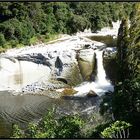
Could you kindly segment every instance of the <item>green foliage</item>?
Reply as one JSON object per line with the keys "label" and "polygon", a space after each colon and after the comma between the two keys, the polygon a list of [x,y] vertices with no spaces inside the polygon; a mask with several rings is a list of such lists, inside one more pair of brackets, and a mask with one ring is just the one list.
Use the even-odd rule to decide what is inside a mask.
{"label": "green foliage", "polygon": [[[120,138],[124,137],[122,138],[128,138],[128,135],[123,135],[125,134],[125,130],[129,128],[131,125],[130,124],[125,122],[126,121],[117,121],[113,123],[108,127],[103,130],[103,132],[101,132],[101,134],[103,137],[104,138],[119,138],[119,136],[120,134]],[[121,134],[121,131],[123,131],[123,134]],[[118,135],[117,137],[115,134],[118,133],[117,135]]]}
{"label": "green foliage", "polygon": [[4,37],[6,41],[14,40],[18,43],[21,43],[25,45],[30,44],[30,40],[33,36],[37,36],[37,34],[41,35],[52,34],[66,33],[71,34],[75,33],[78,31],[84,31],[84,29],[89,28],[91,28],[93,32],[94,31],[101,29],[102,27],[110,25],[112,21],[116,21],[119,17],[119,15],[120,11],[122,15],[127,15],[131,14],[132,8],[131,4],[125,3],[120,3],[118,4],[114,2],[79,2],[75,3],[71,2],[17,2],[0,2],[0,30],[1,32],[4,36],[3,40],[0,45],[5,46]]}
{"label": "green foliage", "polygon": [[[106,114],[109,111],[112,115],[114,118],[114,120],[123,120],[132,124],[132,126],[130,130],[130,137],[134,138],[138,138],[139,136],[139,128],[140,120],[139,122],[140,114],[140,92],[139,94],[140,88],[140,40],[139,42],[140,34],[140,23],[140,14],[139,10],[140,8],[140,4],[136,3],[133,8],[133,12],[131,14],[131,25],[129,29],[128,28],[128,24],[126,19],[123,19],[119,29],[118,35],[117,48],[118,50],[117,55],[118,69],[118,73],[119,77],[118,78],[118,82],[115,86],[115,88],[114,92],[110,98],[109,100],[109,98],[103,101],[101,110],[102,114]],[[123,137],[118,133],[122,133],[120,129],[116,129],[116,124],[115,126],[113,125],[106,129],[105,130],[105,131],[101,133],[107,138],[118,137],[118,136]],[[128,9],[130,5],[125,4],[127,5],[122,5],[122,7],[124,7],[128,6]],[[104,106],[104,103],[108,104],[106,105],[108,106]],[[115,132],[117,131],[117,130],[121,132]],[[127,13],[129,12],[124,11]],[[112,128],[115,127],[114,129]]]}
{"label": "green foliage", "polygon": [[6,42],[4,35],[1,33],[0,34],[0,46],[3,46]]}
{"label": "green foliage", "polygon": [[42,129],[45,134],[44,136],[47,138],[54,138],[55,136],[55,132],[57,125],[57,123],[55,119],[53,118],[55,117],[54,114],[54,110],[51,111],[50,110],[40,123],[40,125],[38,126],[42,127]]}
{"label": "green foliage", "polygon": [[126,77],[127,79],[127,75],[126,73],[128,68],[127,67],[127,61],[126,59],[128,47],[128,42],[129,44],[128,39],[129,41],[128,37],[129,39],[128,34],[128,19],[126,18],[127,19],[123,19],[118,32],[117,45],[117,52],[118,68],[118,81],[123,81]]}
{"label": "green foliage", "polygon": [[13,134],[12,138],[19,138],[23,137],[23,134],[21,130],[18,125],[14,124],[13,127]]}
{"label": "green foliage", "polygon": [[86,18],[84,18],[81,16],[77,15],[73,15],[69,21],[68,25],[70,28],[70,33],[75,33],[79,31],[85,31],[83,30],[87,28],[86,27],[90,24],[89,23]]}
{"label": "green foliage", "polygon": [[9,8],[11,4],[12,3],[6,2],[0,2],[0,15],[1,19],[0,17],[0,22],[4,21],[10,18],[11,18],[12,13],[9,9]]}
{"label": "green foliage", "polygon": [[97,126],[92,130],[91,131],[90,129],[91,133],[88,138],[97,138],[98,139],[103,137],[101,137],[101,133],[105,128],[109,127],[110,123],[109,121],[108,123],[104,123]]}
{"label": "green foliage", "polygon": [[139,122],[140,112],[140,93],[139,95],[140,87],[140,79],[138,78],[131,81],[127,80],[126,80],[122,83],[118,84],[118,86],[116,86],[114,96],[113,94],[112,104],[113,112],[116,119],[122,119],[127,121],[131,123],[132,124],[137,124]]}
{"label": "green foliage", "polygon": [[26,137],[29,138],[36,138],[38,132],[37,128],[37,124],[31,123],[29,123],[28,127],[25,133],[26,133]]}
{"label": "green foliage", "polygon": [[[115,87],[115,92],[109,95],[104,98],[102,104],[101,102],[101,107],[100,111],[102,115],[107,116],[108,119],[112,120],[123,120],[132,124],[133,125],[131,129],[130,134],[132,138],[134,137],[138,137],[139,135],[138,128],[139,128],[138,124],[140,123],[139,119],[140,117],[140,93],[139,95],[140,87],[140,77],[137,78],[132,80],[127,80],[129,79],[122,81],[124,82],[119,82]],[[112,117],[113,115],[113,119]]]}
{"label": "green foliage", "polygon": [[56,131],[57,135],[57,138],[80,138],[81,136],[81,130],[80,130],[84,123],[82,119],[81,120],[80,116],[76,115],[74,116],[65,116],[60,119],[59,120],[59,124],[56,130],[57,132]]}
{"label": "green foliage", "polygon": [[29,44],[33,44],[33,45],[38,42],[38,38],[35,36],[34,36],[30,39]]}
{"label": "green foliage", "polygon": [[81,137],[81,127],[83,126],[84,122],[80,117],[81,116],[75,115],[70,115],[62,117],[61,117],[57,119],[54,114],[54,110],[50,111],[49,111],[42,120],[35,124],[36,123],[29,123],[27,129],[23,130],[19,129],[19,128],[16,124],[13,131],[13,137],[16,138],[77,138]]}
{"label": "green foliage", "polygon": [[129,79],[133,79],[133,77],[135,78],[140,77],[140,67],[139,69],[140,61],[140,40],[139,42],[140,36],[140,23],[139,25],[140,21],[140,13],[139,8],[140,10],[140,4],[138,3],[137,2],[134,6],[131,20],[130,33],[130,40],[128,54],[128,58],[127,56],[128,62],[129,72],[130,74]]}
{"label": "green foliage", "polygon": [[[116,84],[115,90],[113,96],[112,104],[114,116],[118,119],[122,119],[126,120],[134,125],[136,125],[139,121],[138,117],[139,118],[140,117],[139,112],[139,108],[140,110],[138,103],[139,105],[140,95],[139,93],[140,89],[140,75],[139,68],[140,62],[139,57],[140,59],[139,39],[139,24],[140,20],[139,11],[139,4],[135,4],[135,11],[133,14],[133,18],[130,19],[134,22],[131,24],[130,31],[129,33],[128,30],[127,23],[125,22],[122,23],[119,31],[118,44],[118,61],[120,66],[119,68],[121,72],[122,76],[121,74],[120,84],[119,82],[117,86]],[[129,38],[126,36],[130,36],[129,41],[127,39]],[[120,109],[121,107],[121,111]]]}
{"label": "green foliage", "polygon": [[[112,109],[111,110],[112,102],[112,98],[113,94],[112,96],[113,93],[112,92],[108,92],[108,94],[111,94],[109,96],[105,95],[107,96],[103,97],[103,100],[100,105],[100,113],[101,115],[105,115],[107,113],[111,113]],[[108,115],[108,117],[109,117],[109,116]]]}

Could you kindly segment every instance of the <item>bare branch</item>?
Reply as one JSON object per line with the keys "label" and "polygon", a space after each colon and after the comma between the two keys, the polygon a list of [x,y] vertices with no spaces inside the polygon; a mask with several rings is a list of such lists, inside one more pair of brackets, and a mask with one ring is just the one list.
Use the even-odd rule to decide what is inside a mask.
{"label": "bare branch", "polygon": [[126,138],[125,135],[125,130],[123,128],[122,132],[123,131],[124,138]]}
{"label": "bare branch", "polygon": [[129,127],[127,130],[127,138],[129,138]]}
{"label": "bare branch", "polygon": [[120,138],[122,138],[122,135],[120,130],[119,129]]}

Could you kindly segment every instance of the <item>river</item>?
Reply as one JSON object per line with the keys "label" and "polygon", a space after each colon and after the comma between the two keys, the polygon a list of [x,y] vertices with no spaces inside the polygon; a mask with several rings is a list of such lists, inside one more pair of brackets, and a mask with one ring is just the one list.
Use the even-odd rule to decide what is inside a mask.
{"label": "river", "polygon": [[[35,121],[39,119],[44,115],[46,114],[47,110],[53,107],[57,109],[58,114],[64,113],[65,114],[78,112],[88,114],[88,111],[98,112],[99,103],[100,97],[97,97],[77,96],[78,95],[82,94],[81,93],[82,86],[87,86],[83,89],[87,88],[86,89],[90,90],[94,87],[94,91],[101,93],[105,91],[103,90],[111,86],[111,90],[112,90],[112,86],[106,79],[106,73],[103,67],[102,52],[98,52],[97,51],[96,56],[99,61],[98,62],[98,75],[95,82],[87,82],[83,84],[76,87],[74,88],[79,92],[76,96],[73,96],[63,98],[55,99],[50,98],[46,96],[40,95],[19,95],[13,96],[10,92],[6,91],[0,91],[0,137],[10,137],[11,133],[11,128],[13,123],[16,123],[23,127],[29,122],[31,121]],[[110,43],[114,41],[113,38]],[[97,37],[95,38],[99,41]],[[82,93],[83,95],[83,91],[82,89]],[[95,89],[96,87],[97,91]]]}

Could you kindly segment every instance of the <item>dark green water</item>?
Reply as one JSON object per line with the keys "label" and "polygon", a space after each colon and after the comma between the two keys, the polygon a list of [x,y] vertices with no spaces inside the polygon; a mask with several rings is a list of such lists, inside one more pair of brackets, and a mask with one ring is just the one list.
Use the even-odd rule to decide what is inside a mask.
{"label": "dark green water", "polygon": [[[55,107],[59,115],[61,114],[65,114],[70,113],[79,112],[79,113],[88,108],[92,108],[99,103],[98,97],[96,98],[92,98],[84,97],[86,98],[70,97],[62,99],[56,99],[48,98],[47,96],[37,95],[20,95],[14,96],[7,92],[8,91],[2,92],[1,90],[0,95],[0,138],[8,138],[11,136],[12,130],[12,124],[16,123],[17,124],[21,127],[25,127],[30,121],[35,121],[39,119],[45,115],[49,108]],[[95,108],[96,112],[99,109]]]}
{"label": "dark green water", "polygon": [[92,40],[93,40],[104,43],[108,46],[106,47],[116,47],[117,39],[115,38],[113,38],[113,36],[108,35],[106,36],[93,36],[87,37]]}
{"label": "dark green water", "polygon": [[37,96],[29,95],[25,95],[21,96],[21,95],[14,96],[9,93],[6,91],[1,91],[0,94],[0,131],[0,137],[9,137],[11,134],[11,128],[13,123],[16,123],[21,125],[22,126],[26,125],[29,121],[34,121],[32,120],[40,118],[40,116],[42,116],[52,104],[53,102],[53,100],[49,99],[45,96],[46,97],[35,95]]}

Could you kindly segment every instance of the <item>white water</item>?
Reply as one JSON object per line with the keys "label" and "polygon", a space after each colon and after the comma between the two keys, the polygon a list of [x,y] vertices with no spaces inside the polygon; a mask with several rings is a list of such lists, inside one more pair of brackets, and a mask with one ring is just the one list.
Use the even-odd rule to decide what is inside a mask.
{"label": "white water", "polygon": [[77,92],[78,90],[78,93],[74,95],[77,96],[83,96],[87,95],[87,93],[91,90],[93,91],[100,96],[104,94],[105,92],[109,91],[113,91],[114,89],[113,85],[106,79],[106,75],[103,65],[103,51],[96,50],[95,53],[96,53],[97,65],[97,76],[95,82],[85,82],[83,83],[79,86],[74,88]]}
{"label": "white water", "polygon": [[0,58],[0,90],[13,90],[20,91],[20,90],[22,87],[35,82],[39,80],[45,76],[49,76],[50,72],[50,70],[49,68],[42,65],[39,65],[32,62],[24,61],[19,61],[15,59],[15,63],[10,60],[6,58]]}
{"label": "white water", "polygon": [[[80,36],[105,36],[110,35],[114,37],[115,38],[117,38],[118,32],[118,30],[120,26],[121,21],[118,20],[117,22],[112,22],[113,27],[112,28],[108,27],[105,27],[101,29],[101,30],[96,33],[92,33],[91,30],[92,29],[85,29],[85,31],[83,32],[78,32],[77,35]],[[130,24],[129,25],[130,27]]]}
{"label": "white water", "polygon": [[103,51],[96,51],[95,54],[96,52],[97,66],[97,76],[96,83],[101,84],[102,83],[106,84],[108,81],[106,79],[106,75],[105,71],[103,67],[103,58],[102,60],[103,56],[101,55],[103,55]]}

